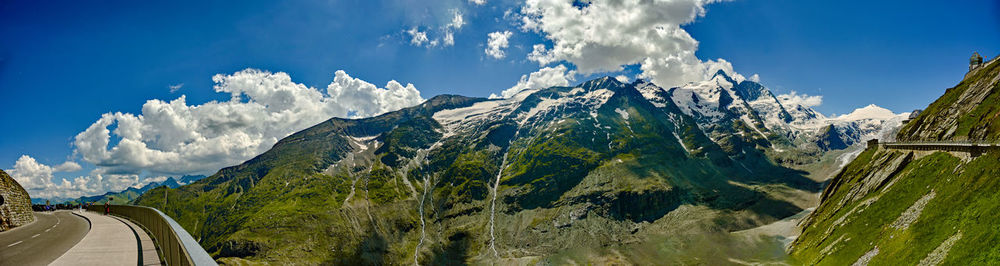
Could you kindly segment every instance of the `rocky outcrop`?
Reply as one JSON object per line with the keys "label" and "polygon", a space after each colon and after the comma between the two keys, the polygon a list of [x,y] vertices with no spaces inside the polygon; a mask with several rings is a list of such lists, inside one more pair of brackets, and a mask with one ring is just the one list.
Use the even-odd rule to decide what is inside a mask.
{"label": "rocky outcrop", "polygon": [[29,195],[19,183],[2,170],[0,170],[0,231],[5,231],[15,227],[24,225],[33,222],[34,218],[31,207]]}
{"label": "rocky outcrop", "polygon": [[897,137],[898,141],[993,141],[1000,140],[1000,119],[997,108],[1000,103],[1000,62],[995,58],[983,66],[970,71],[960,83],[954,87],[947,90],[944,95],[930,105],[915,118],[910,120],[900,131]]}
{"label": "rocky outcrop", "polygon": [[835,129],[833,125],[831,125],[820,131],[822,132],[817,139],[817,144],[820,149],[825,151],[834,150],[846,149],[849,145],[844,142],[844,139],[839,132]]}

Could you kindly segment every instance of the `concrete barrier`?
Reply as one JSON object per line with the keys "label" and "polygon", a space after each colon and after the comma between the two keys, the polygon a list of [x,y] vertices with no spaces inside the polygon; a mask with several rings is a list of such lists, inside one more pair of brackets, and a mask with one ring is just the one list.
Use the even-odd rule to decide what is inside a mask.
{"label": "concrete barrier", "polygon": [[[160,254],[168,265],[218,265],[208,253],[199,245],[195,239],[174,220],[157,209],[143,206],[121,205],[111,205],[112,214],[127,218],[142,226],[151,234],[160,250]],[[92,205],[87,210],[103,213],[104,205]]]}

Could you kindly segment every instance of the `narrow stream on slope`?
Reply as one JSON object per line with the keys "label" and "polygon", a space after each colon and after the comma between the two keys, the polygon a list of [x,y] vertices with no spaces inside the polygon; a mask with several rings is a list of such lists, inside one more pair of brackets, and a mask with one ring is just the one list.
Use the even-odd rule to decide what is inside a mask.
{"label": "narrow stream on slope", "polygon": [[495,235],[495,218],[496,200],[499,186],[504,168],[507,166],[508,155],[512,147],[514,141],[520,133],[520,127],[517,127],[515,133],[511,138],[508,144],[507,150],[505,151],[502,159],[494,185],[492,188],[492,194],[490,216],[490,248],[494,253],[495,257],[499,257],[498,252],[496,249],[495,244],[496,240]]}
{"label": "narrow stream on slope", "polygon": [[496,257],[499,257],[498,252],[495,247],[495,214],[497,191],[499,186],[502,173],[506,163],[509,151],[509,147],[507,152],[505,152],[498,172],[494,186],[492,188],[491,210],[490,217],[490,247]]}
{"label": "narrow stream on slope", "polygon": [[371,212],[371,202],[369,196],[368,184],[370,179],[372,170],[374,167],[375,162],[373,162],[369,169],[364,181],[364,188],[366,204],[366,211],[369,218],[373,226],[373,230],[378,231],[378,226]]}
{"label": "narrow stream on slope", "polygon": [[425,176],[424,181],[424,189],[423,194],[420,201],[418,209],[419,210],[421,226],[421,236],[417,246],[416,247],[414,253],[414,265],[419,265],[418,258],[419,250],[423,243],[425,238],[425,226],[426,228],[423,207],[426,200],[427,192],[431,189],[430,184],[430,178]]}

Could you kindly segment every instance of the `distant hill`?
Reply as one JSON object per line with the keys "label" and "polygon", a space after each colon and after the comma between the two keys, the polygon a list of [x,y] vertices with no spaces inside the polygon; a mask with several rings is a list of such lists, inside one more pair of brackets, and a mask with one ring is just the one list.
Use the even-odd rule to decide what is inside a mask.
{"label": "distant hill", "polygon": [[70,203],[74,204],[82,202],[102,204],[112,198],[112,204],[130,204],[143,193],[156,187],[164,186],[174,188],[205,178],[205,175],[185,175],[180,178],[179,182],[177,178],[170,177],[166,180],[161,182],[154,182],[139,188],[131,187],[119,192],[108,192],[101,195],[89,196],[85,196],[77,198],[36,198],[32,199],[32,204],[45,204],[47,199],[50,204],[65,203]]}

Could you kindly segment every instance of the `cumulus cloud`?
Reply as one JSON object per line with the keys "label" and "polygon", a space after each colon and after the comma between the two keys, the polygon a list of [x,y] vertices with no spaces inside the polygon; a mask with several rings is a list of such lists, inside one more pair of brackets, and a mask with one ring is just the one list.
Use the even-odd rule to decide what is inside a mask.
{"label": "cumulus cloud", "polygon": [[624,83],[628,83],[630,82],[628,77],[624,75],[619,75],[614,78],[620,82]]}
{"label": "cumulus cloud", "polygon": [[512,32],[508,31],[496,31],[488,34],[487,48],[483,49],[485,54],[492,57],[496,59],[503,59],[505,56],[504,48],[505,50],[509,45],[508,39],[512,36]]}
{"label": "cumulus cloud", "polygon": [[778,95],[776,96],[781,103],[786,106],[796,106],[811,107],[818,106],[822,104],[822,96],[811,96],[804,94],[799,94],[795,91],[791,91],[790,93]]}
{"label": "cumulus cloud", "polygon": [[[188,104],[184,95],[171,101],[149,100],[142,106],[140,114],[115,112],[103,114],[97,121],[76,136],[74,142],[75,152],[84,161],[98,166],[92,174],[109,175],[161,175],[210,174],[223,167],[240,163],[266,151],[281,138],[333,117],[368,117],[418,104],[424,100],[412,84],[403,85],[393,79],[381,88],[363,80],[351,77],[345,71],[336,71],[333,82],[324,91],[293,82],[287,73],[280,72],[274,73],[253,69],[247,69],[228,75],[219,74],[213,77],[215,92],[230,94],[229,101],[214,101],[198,105]],[[110,142],[113,136],[117,143]]]}
{"label": "cumulus cloud", "polygon": [[502,91],[501,95],[490,94],[490,98],[508,98],[516,94],[521,91],[531,89],[537,89],[546,88],[554,86],[568,86],[570,82],[575,80],[576,72],[568,69],[565,65],[559,65],[555,67],[545,67],[528,75],[522,75],[518,83],[514,86],[506,90]]}
{"label": "cumulus cloud", "polygon": [[474,4],[477,5],[481,6],[486,4],[488,2],[485,0],[469,0],[469,2]]}
{"label": "cumulus cloud", "polygon": [[66,161],[66,162],[56,166],[53,168],[55,172],[73,172],[77,171],[82,170],[82,168],[78,163],[70,161]]}
{"label": "cumulus cloud", "polygon": [[699,43],[680,27],[706,14],[705,5],[717,1],[711,0],[652,0],[594,1],[582,6],[569,0],[527,0],[521,11],[520,22],[523,30],[537,32],[552,42],[551,47],[541,44],[534,45],[527,59],[538,62],[542,66],[555,62],[566,61],[576,66],[577,70],[583,74],[620,71],[624,65],[639,64],[641,72],[638,77],[649,79],[662,86],[673,86],[709,78],[713,69],[724,68],[729,63],[722,60],[703,61],[694,56]]}
{"label": "cumulus cloud", "polygon": [[80,166],[74,162],[67,162],[55,167],[48,166],[27,155],[22,155],[15,163],[14,168],[6,170],[13,178],[27,190],[30,196],[40,198],[66,197],[71,198],[83,196],[100,194],[109,191],[119,191],[138,181],[138,175],[111,175],[97,174],[89,176],[82,176],[54,181],[54,172],[79,171]]}

